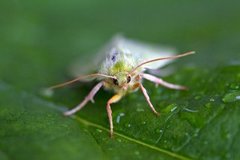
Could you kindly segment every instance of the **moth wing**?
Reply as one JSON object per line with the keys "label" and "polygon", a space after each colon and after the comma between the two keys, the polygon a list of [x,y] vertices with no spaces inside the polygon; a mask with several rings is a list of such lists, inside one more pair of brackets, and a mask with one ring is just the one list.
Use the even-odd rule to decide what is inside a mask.
{"label": "moth wing", "polygon": [[[76,77],[83,75],[89,74],[95,72],[99,70],[99,68],[109,54],[111,54],[111,50],[114,48],[119,48],[122,50],[124,50],[129,53],[134,54],[132,55],[140,61],[138,62],[143,62],[151,59],[163,57],[172,56],[176,54],[176,50],[172,48],[168,47],[165,47],[153,44],[146,43],[134,40],[128,39],[123,36],[118,34],[119,35],[114,36],[105,46],[101,48],[97,54],[89,54],[86,58],[86,56],[76,60],[70,67],[70,72],[71,76]],[[174,60],[164,60],[160,61],[151,63],[145,65],[145,68],[154,70],[164,66],[165,65],[169,63]],[[86,79],[88,80],[83,80],[85,81],[89,81],[93,79]]]}
{"label": "moth wing", "polygon": [[[105,60],[107,56],[109,56],[110,53],[112,49],[113,48],[117,46],[119,41],[119,36],[115,36],[106,44],[95,54],[89,54],[88,56],[82,57],[76,60],[70,65],[69,70],[71,76],[76,77],[81,76],[79,75],[84,75],[88,74],[95,73],[100,69],[100,67]],[[80,80],[83,81],[89,81],[93,79],[88,79],[86,80]]]}
{"label": "moth wing", "polygon": [[[117,42],[118,47],[125,49],[129,51],[137,58],[138,58],[140,63],[146,61],[157,58],[164,57],[172,56],[176,54],[176,49],[169,47],[146,43],[134,40],[124,38],[123,36],[118,36],[115,41]],[[145,68],[154,70],[160,68],[173,61],[174,60],[161,60],[163,61],[159,61],[151,63],[145,65]]]}
{"label": "moth wing", "polygon": [[[87,57],[82,57],[78,59],[74,60],[74,62],[70,65],[69,70],[70,75],[71,77],[75,77],[75,78],[82,75],[87,75],[92,73],[96,73],[97,68],[96,70],[97,65],[98,61],[97,63],[96,60],[94,56],[91,56]],[[91,78],[86,79],[88,80],[83,79],[85,80],[79,80],[82,81],[90,81],[94,79]]]}

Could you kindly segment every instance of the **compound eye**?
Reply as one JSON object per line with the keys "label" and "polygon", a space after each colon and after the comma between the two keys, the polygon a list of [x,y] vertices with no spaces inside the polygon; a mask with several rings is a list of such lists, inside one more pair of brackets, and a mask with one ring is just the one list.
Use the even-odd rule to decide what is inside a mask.
{"label": "compound eye", "polygon": [[115,85],[119,85],[118,80],[115,78],[113,78],[113,82]]}
{"label": "compound eye", "polygon": [[127,82],[128,84],[131,80],[131,76],[127,76]]}

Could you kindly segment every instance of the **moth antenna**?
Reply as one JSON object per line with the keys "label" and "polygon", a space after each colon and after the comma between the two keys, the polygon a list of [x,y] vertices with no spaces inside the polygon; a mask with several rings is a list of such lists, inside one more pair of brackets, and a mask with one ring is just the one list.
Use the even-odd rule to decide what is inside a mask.
{"label": "moth antenna", "polygon": [[72,80],[62,83],[49,87],[48,89],[52,90],[53,89],[60,88],[73,83],[80,80],[92,77],[100,77],[111,78],[115,78],[114,76],[104,75],[106,74],[94,73],[96,74],[92,74],[80,76]]}
{"label": "moth antenna", "polygon": [[136,69],[146,64],[162,60],[169,59],[175,59],[186,56],[193,54],[195,54],[195,51],[190,51],[188,52],[174,56],[165,57],[153,59],[143,62],[138,65],[133,69],[132,70],[129,74],[131,74],[136,70],[138,70]]}

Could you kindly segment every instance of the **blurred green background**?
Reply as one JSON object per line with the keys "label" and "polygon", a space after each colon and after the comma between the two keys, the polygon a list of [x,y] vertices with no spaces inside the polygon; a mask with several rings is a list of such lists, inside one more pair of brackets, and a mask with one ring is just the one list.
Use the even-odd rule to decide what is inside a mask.
{"label": "blurred green background", "polygon": [[[185,0],[181,1],[173,0],[151,0],[147,1],[131,0],[113,1],[107,0],[97,1],[71,0],[67,1],[39,0],[31,1],[9,0],[1,0],[0,6],[0,159],[147,159],[240,159],[239,146],[240,110],[239,106],[240,92],[240,25],[239,17],[240,13],[240,1],[208,0],[197,1]],[[116,134],[114,140],[108,137],[108,124],[105,103],[112,94],[102,91],[97,95],[95,104],[89,104],[73,118],[66,118],[62,116],[62,111],[72,107],[81,101],[91,88],[93,84],[68,87],[57,91],[53,97],[44,97],[39,94],[41,89],[69,79],[67,68],[78,57],[84,59],[95,52],[117,33],[122,33],[127,37],[149,42],[176,47],[180,53],[194,49],[198,54],[177,61],[169,66],[173,68],[175,72],[164,79],[171,82],[183,84],[190,87],[189,92],[171,91],[161,87],[155,88],[153,84],[146,82],[145,85],[156,108],[162,114],[158,119],[152,114],[140,92],[129,95],[113,107],[113,115]]]}

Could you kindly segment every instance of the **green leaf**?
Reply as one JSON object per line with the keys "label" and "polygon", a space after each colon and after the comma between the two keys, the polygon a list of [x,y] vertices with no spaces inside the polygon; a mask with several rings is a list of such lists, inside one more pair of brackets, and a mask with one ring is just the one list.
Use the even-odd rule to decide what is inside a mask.
{"label": "green leaf", "polygon": [[[223,1],[184,1],[180,3],[176,1],[153,1],[149,2],[131,1],[85,1],[51,1],[44,2],[40,1],[5,1],[0,2],[1,21],[0,32],[0,130],[0,159],[98,159],[199,159],[240,159],[240,129],[240,68],[239,43],[240,39],[239,6],[239,2],[231,3]],[[188,86],[189,91],[179,91],[171,90],[161,87],[156,88],[154,84],[147,81],[143,83],[149,94],[152,102],[160,116],[156,117],[149,108],[141,92],[135,92],[126,96],[119,102],[112,105],[114,129],[114,139],[109,138],[109,126],[105,106],[112,93],[102,90],[96,95],[94,104],[90,103],[73,117],[64,117],[62,113],[78,104],[90,90],[96,82],[79,84],[57,90],[52,96],[46,97],[41,95],[42,89],[60,82],[70,79],[68,70],[68,66],[77,58],[88,59],[89,53],[94,56],[95,51],[116,33],[120,31],[133,38],[145,41],[171,45],[184,51],[189,50],[196,50],[197,54],[180,59],[160,70],[164,73],[169,73],[163,79],[169,82]]]}

